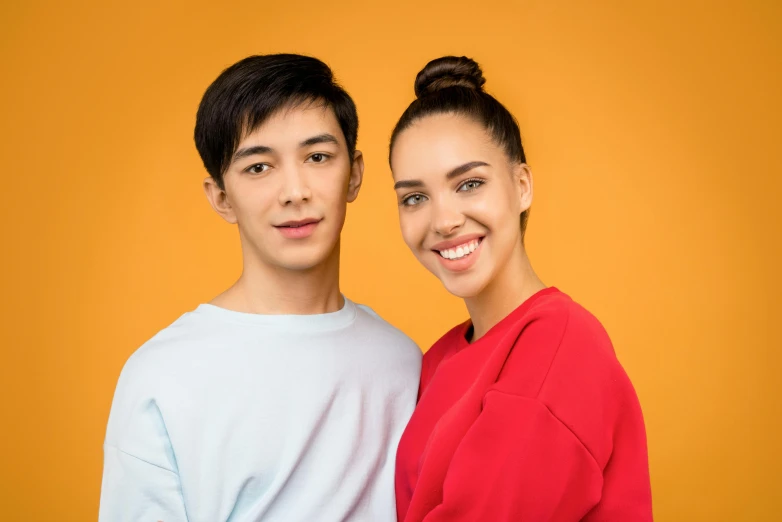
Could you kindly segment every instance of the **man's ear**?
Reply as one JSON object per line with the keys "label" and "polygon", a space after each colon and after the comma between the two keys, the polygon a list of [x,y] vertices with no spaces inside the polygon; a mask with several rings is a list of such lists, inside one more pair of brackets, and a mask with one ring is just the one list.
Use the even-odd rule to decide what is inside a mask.
{"label": "man's ear", "polygon": [[210,204],[217,214],[219,215],[229,223],[233,224],[237,224],[237,218],[224,189],[220,188],[212,177],[207,177],[203,182],[203,186],[205,194]]}
{"label": "man's ear", "polygon": [[347,202],[353,202],[357,197],[363,180],[364,164],[363,155],[361,151],[356,150],[354,154],[348,185]]}
{"label": "man's ear", "polygon": [[520,214],[531,207],[533,196],[533,177],[529,166],[525,163],[518,163],[513,168],[514,182],[517,189],[520,206]]}

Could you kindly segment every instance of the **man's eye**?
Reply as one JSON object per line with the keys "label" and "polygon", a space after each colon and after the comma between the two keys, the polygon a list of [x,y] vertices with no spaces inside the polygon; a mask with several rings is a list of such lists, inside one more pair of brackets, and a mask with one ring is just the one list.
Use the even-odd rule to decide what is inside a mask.
{"label": "man's eye", "polygon": [[252,165],[246,169],[246,173],[247,172],[254,174],[259,174],[268,170],[269,166],[269,165],[261,163],[257,164]]}
{"label": "man's eye", "polygon": [[326,161],[329,157],[328,155],[321,153],[315,153],[310,156],[310,160],[315,163],[322,163]]}
{"label": "man's eye", "polygon": [[401,201],[404,206],[414,206],[420,204],[426,200],[426,196],[419,194],[413,194],[406,197]]}

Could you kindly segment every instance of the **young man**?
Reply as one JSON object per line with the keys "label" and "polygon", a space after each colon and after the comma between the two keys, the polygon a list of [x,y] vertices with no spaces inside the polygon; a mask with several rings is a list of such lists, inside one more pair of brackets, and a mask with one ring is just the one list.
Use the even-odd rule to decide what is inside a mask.
{"label": "young man", "polygon": [[294,55],[251,56],[224,71],[206,91],[197,114],[195,142],[210,177],[204,181],[206,196],[217,214],[238,227],[243,256],[243,273],[237,282],[209,304],[202,304],[153,337],[128,360],[119,379],[107,428],[100,521],[288,521],[395,521],[393,478],[396,446],[416,401],[421,353],[413,342],[370,310],[341,296],[339,284],[340,235],[348,204],[357,198],[363,175],[362,153],[355,150],[358,120],[353,99],[335,83],[330,69],[317,59]]}

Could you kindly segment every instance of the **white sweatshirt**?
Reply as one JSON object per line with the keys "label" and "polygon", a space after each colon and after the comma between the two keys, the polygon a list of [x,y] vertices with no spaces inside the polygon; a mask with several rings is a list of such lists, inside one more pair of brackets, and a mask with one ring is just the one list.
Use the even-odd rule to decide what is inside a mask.
{"label": "white sweatshirt", "polygon": [[397,443],[415,405],[420,372],[421,352],[412,341],[369,309],[345,299],[345,306],[337,312],[317,315],[261,315],[236,312],[206,304],[183,316],[140,348],[126,363],[116,389],[105,441],[105,458],[99,518],[103,522],[126,521],[200,522],[395,521],[394,468]]}

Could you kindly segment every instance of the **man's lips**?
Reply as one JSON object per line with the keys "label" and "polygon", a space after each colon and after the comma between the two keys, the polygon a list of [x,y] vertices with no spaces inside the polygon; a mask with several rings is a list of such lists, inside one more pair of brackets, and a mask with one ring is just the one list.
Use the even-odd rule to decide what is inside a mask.
{"label": "man's lips", "polygon": [[301,220],[293,220],[284,222],[278,225],[274,225],[277,230],[286,238],[289,239],[299,240],[308,238],[313,234],[321,219],[310,218],[306,218]]}
{"label": "man's lips", "polygon": [[315,223],[321,221],[320,219],[312,218],[307,218],[300,220],[293,220],[287,221],[273,226],[277,228],[296,228]]}

